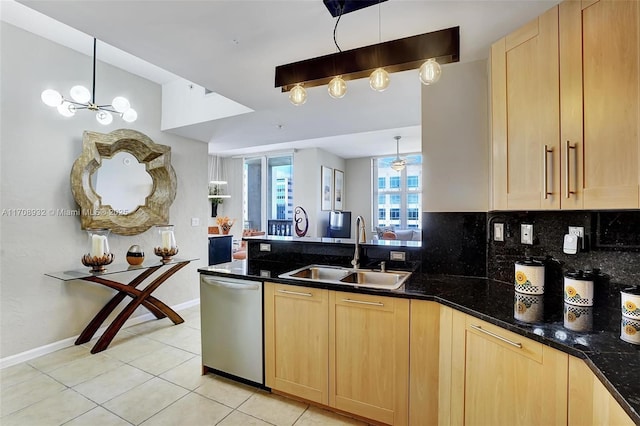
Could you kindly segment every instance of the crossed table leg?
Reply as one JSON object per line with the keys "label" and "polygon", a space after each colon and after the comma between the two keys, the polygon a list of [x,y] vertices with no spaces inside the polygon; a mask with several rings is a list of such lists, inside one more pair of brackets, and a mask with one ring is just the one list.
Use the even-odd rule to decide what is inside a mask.
{"label": "crossed table leg", "polygon": [[163,282],[189,263],[189,261],[176,264],[155,279],[142,290],[136,288],[156,271],[165,265],[158,265],[144,270],[135,278],[127,284],[122,283],[97,276],[92,276],[81,279],[101,284],[119,291],[96,315],[82,332],[75,342],[76,346],[90,341],[93,336],[106,319],[126,296],[132,297],[131,301],[113,321],[91,350],[93,354],[100,352],[106,349],[120,329],[138,307],[143,304],[158,319],[168,317],[175,325],[185,322],[173,309],[151,295]]}

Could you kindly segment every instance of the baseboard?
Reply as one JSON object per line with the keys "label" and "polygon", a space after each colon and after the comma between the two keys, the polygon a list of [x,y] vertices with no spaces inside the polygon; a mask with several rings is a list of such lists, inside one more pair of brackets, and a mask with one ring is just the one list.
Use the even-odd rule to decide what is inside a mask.
{"label": "baseboard", "polygon": [[[36,358],[74,345],[74,343],[78,336],[68,338],[32,349],[0,359],[0,370]],[[123,329],[145,322],[156,318],[152,313],[146,313],[130,319],[125,322]],[[174,311],[180,311],[200,304],[200,299],[194,299],[171,307]],[[94,337],[94,338],[102,335],[106,330],[107,326],[99,328]]]}

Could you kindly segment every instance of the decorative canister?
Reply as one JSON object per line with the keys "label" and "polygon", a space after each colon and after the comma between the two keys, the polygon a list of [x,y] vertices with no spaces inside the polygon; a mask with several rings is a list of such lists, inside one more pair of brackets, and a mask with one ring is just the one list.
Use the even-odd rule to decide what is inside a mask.
{"label": "decorative canister", "polygon": [[540,295],[544,293],[545,273],[545,265],[541,262],[529,258],[523,261],[519,261],[515,263],[515,291],[526,294]]}
{"label": "decorative canister", "polygon": [[640,320],[640,287],[636,286],[622,290],[621,293],[622,315],[625,317],[633,319]]}
{"label": "decorative canister", "polygon": [[521,294],[516,292],[514,299],[514,317],[516,320],[528,323],[532,323],[542,321],[544,316],[544,296],[538,295]]}
{"label": "decorative canister", "polygon": [[640,344],[640,320],[633,319],[629,318],[623,316],[621,322],[621,339],[627,342],[635,344]]}
{"label": "decorative canister", "polygon": [[570,330],[582,332],[588,332],[593,330],[593,308],[585,306],[576,306],[568,303],[564,303],[564,327]]}
{"label": "decorative canister", "polygon": [[594,306],[594,277],[592,273],[580,270],[576,272],[566,272],[564,279],[564,301],[569,304],[580,306]]}
{"label": "decorative canister", "polygon": [[144,260],[145,256],[140,246],[136,245],[132,245],[128,250],[126,254],[126,260],[130,265],[135,266],[142,264]]}

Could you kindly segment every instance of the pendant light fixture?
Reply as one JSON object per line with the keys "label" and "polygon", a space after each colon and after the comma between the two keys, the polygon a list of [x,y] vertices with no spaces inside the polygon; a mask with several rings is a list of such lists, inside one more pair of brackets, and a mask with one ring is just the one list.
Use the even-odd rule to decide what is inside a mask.
{"label": "pendant light fixture", "polygon": [[222,185],[227,185],[228,182],[223,178],[220,159],[219,156],[213,156],[209,155],[209,192],[208,199],[219,199],[228,198],[232,197],[228,194],[224,194],[223,190]]}
{"label": "pendant light fixture", "polygon": [[404,159],[400,159],[399,154],[399,141],[401,138],[401,136],[395,136],[394,139],[396,140],[397,152],[396,159],[392,161],[391,166],[392,169],[396,171],[401,171],[405,168],[406,164],[406,160]]}
{"label": "pendant light fixture", "polygon": [[436,83],[439,79],[441,75],[441,68],[437,61],[433,58],[429,58],[425,63],[423,63],[419,70],[419,77],[423,85],[430,85]]}
{"label": "pendant light fixture", "polygon": [[[386,90],[390,83],[389,73],[381,67],[377,67],[371,74],[369,78],[370,87],[374,90],[380,92]],[[379,43],[381,43],[381,10],[380,3],[378,3],[378,19],[379,39]],[[378,55],[378,50],[376,50],[376,55]]]}
{"label": "pendant light fixture", "polygon": [[57,108],[58,112],[63,116],[68,117],[74,116],[77,110],[84,109],[96,112],[96,119],[100,124],[107,125],[113,121],[113,117],[112,113],[118,115],[125,121],[130,123],[136,121],[137,117],[137,112],[131,107],[129,102],[126,98],[119,96],[115,97],[110,105],[98,105],[95,100],[96,53],[96,40],[94,37],[93,42],[93,84],[91,93],[86,87],[79,85],[73,86],[70,91],[70,99],[64,98],[58,91],[51,89],[44,90],[41,95],[41,99],[46,105]]}

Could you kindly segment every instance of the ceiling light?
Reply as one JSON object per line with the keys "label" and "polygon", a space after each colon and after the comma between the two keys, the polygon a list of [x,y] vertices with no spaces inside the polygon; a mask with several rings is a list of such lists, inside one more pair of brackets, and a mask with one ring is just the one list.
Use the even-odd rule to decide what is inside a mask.
{"label": "ceiling light", "polygon": [[389,73],[382,68],[378,68],[372,72],[369,78],[369,83],[371,88],[376,91],[381,92],[387,89],[389,85],[390,81]]}
{"label": "ceiling light", "polygon": [[289,96],[290,102],[297,106],[301,105],[305,103],[307,98],[306,90],[300,84],[296,84],[291,90]]}
{"label": "ceiling light", "polygon": [[[420,68],[429,57],[434,59],[435,64],[430,64],[425,76],[436,75],[435,66],[459,61],[460,39],[460,30],[458,26],[446,29],[348,50],[278,66],[275,71],[275,87],[280,87],[283,92],[304,89],[300,86],[304,83],[304,88],[327,85],[338,75],[344,81],[371,77],[372,72],[377,72],[375,80],[377,87],[383,87],[377,82],[389,81],[383,78],[379,79],[381,72],[377,69],[383,69],[386,74]],[[299,95],[290,95],[290,99],[297,105],[301,105],[304,101],[296,103],[292,99],[297,99]],[[431,84],[437,81],[437,76]]]}
{"label": "ceiling light", "polygon": [[441,75],[441,68],[438,62],[435,59],[431,58],[422,64],[419,70],[419,77],[421,81],[424,85],[430,85],[437,82]]}
{"label": "ceiling light", "polygon": [[41,99],[47,106],[56,107],[59,113],[66,117],[74,116],[76,111],[80,109],[85,109],[96,112],[96,119],[100,124],[107,125],[113,122],[113,114],[119,115],[125,122],[134,122],[137,118],[137,112],[131,108],[128,100],[121,96],[116,96],[110,105],[98,105],[95,100],[95,82],[96,60],[96,40],[94,37],[93,54],[93,90],[91,93],[86,87],[79,85],[73,86],[70,91],[70,99],[64,98],[60,93],[55,90],[49,89],[43,91],[41,95]]}
{"label": "ceiling light", "polygon": [[344,97],[346,93],[347,87],[345,82],[341,76],[337,76],[330,81],[328,85],[328,90],[330,97],[338,99]]}
{"label": "ceiling light", "polygon": [[402,138],[399,136],[395,136],[394,139],[396,140],[397,152],[396,159],[392,161],[391,166],[392,169],[396,171],[401,171],[405,168],[406,164],[406,160],[404,159],[400,159],[399,154],[399,140]]}

